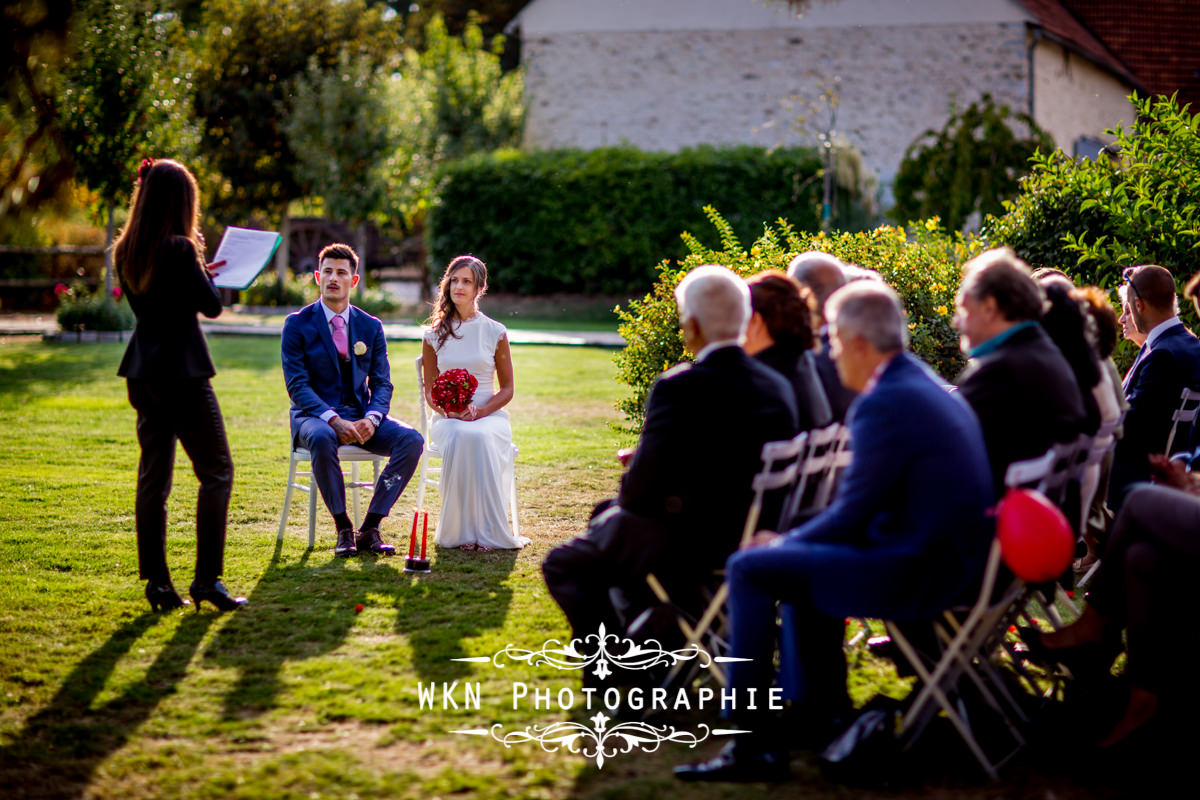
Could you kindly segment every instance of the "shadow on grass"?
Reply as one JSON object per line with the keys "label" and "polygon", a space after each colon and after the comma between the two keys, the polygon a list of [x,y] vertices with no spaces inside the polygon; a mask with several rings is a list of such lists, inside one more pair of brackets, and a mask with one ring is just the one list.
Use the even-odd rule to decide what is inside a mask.
{"label": "shadow on grass", "polygon": [[[470,674],[470,665],[450,660],[465,655],[463,640],[504,624],[513,592],[504,583],[515,563],[516,551],[491,553],[486,560],[464,558],[455,553],[441,555],[433,573],[419,576],[403,572],[403,557],[330,559],[311,566],[312,549],[294,563],[285,562],[280,541],[268,567],[249,596],[249,612],[232,617],[205,650],[205,659],[241,672],[224,700],[225,718],[256,716],[273,708],[282,690],[281,674],[286,664],[326,656],[342,648],[358,620],[355,606],[393,606],[397,613],[395,631],[406,636],[412,652],[412,669],[423,679],[451,680]],[[370,683],[371,653],[351,653],[345,661],[331,659],[327,682],[330,691],[354,692],[353,683]]]}
{"label": "shadow on grass", "polygon": [[46,797],[69,798],[83,796],[97,767],[126,744],[153,712],[160,702],[175,692],[208,629],[218,617],[212,614],[184,614],[170,640],[164,645],[143,678],[128,686],[120,695],[94,708],[95,699],[105,688],[116,667],[140,639],[161,617],[147,613],[121,626],[105,643],[83,659],[71,672],[49,704],[28,720],[11,745],[0,750],[0,795],[7,797]]}

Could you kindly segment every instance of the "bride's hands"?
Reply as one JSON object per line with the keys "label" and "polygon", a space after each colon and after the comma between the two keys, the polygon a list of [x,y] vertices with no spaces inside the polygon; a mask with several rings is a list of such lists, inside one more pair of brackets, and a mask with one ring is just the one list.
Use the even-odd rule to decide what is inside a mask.
{"label": "bride's hands", "polygon": [[478,407],[471,403],[463,412],[449,412],[445,415],[450,418],[463,420],[466,421],[473,421],[479,418],[479,411]]}

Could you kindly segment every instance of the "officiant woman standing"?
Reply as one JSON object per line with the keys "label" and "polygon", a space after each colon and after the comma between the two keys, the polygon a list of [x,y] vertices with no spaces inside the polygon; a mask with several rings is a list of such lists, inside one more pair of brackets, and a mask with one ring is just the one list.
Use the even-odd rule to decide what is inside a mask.
{"label": "officiant woman standing", "polygon": [[[429,435],[444,460],[438,489],[443,501],[434,540],[438,545],[469,550],[514,549],[524,547],[530,539],[514,535],[508,524],[506,504],[514,466],[512,434],[506,407],[513,397],[513,366],[505,326],[479,312],[478,301],[487,289],[487,269],[483,261],[469,254],[453,258],[443,276],[423,344],[422,371],[426,402],[436,411]],[[466,369],[478,382],[469,406],[461,411],[442,408],[433,400],[432,389],[439,374],[452,369]]]}
{"label": "officiant woman standing", "polygon": [[147,581],[145,593],[153,611],[170,610],[186,605],[172,584],[165,554],[167,512],[177,440],[182,444],[200,484],[196,515],[197,546],[195,576],[188,592],[198,607],[205,600],[222,610],[233,610],[246,603],[245,598],[230,596],[221,579],[233,468],[222,416],[209,379],[216,373],[196,313],[215,319],[221,312],[221,302],[212,275],[225,262],[203,263],[204,241],[199,229],[198,183],[186,167],[172,160],[145,160],[139,169],[128,220],[114,246],[114,259],[120,282],[138,321],[117,373],[127,379],[128,397],[137,414],[137,434],[140,450],[135,508],[140,578]]}

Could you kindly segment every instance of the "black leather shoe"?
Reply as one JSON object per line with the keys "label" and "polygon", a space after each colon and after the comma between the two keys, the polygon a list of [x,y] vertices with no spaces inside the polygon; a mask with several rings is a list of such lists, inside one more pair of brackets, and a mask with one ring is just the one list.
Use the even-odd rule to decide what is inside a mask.
{"label": "black leather shoe", "polygon": [[208,601],[219,610],[226,611],[237,609],[249,603],[245,597],[237,596],[231,596],[220,579],[211,582],[193,581],[190,587],[189,592],[198,612],[202,601]]}
{"label": "black leather shoe", "polygon": [[338,557],[346,557],[355,555],[357,551],[355,541],[354,531],[348,528],[337,531],[337,539],[333,554]]}
{"label": "black leather shoe", "polygon": [[358,533],[355,543],[359,551],[368,551],[373,552],[379,555],[392,555],[396,549],[392,546],[384,542],[378,528],[364,528]]}
{"label": "black leather shoe", "polygon": [[778,751],[752,749],[748,744],[735,739],[725,745],[718,755],[708,761],[675,767],[674,776],[682,781],[729,782],[780,782],[790,778],[790,770],[786,754]]}
{"label": "black leather shoe", "polygon": [[145,589],[145,594],[153,612],[173,610],[189,604],[181,598],[169,580],[163,583],[152,581],[148,582]]}

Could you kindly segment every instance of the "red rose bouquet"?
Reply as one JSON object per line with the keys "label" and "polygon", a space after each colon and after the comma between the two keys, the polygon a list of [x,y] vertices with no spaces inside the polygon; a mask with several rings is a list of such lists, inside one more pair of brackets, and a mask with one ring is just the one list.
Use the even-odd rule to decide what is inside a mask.
{"label": "red rose bouquet", "polygon": [[468,370],[459,368],[447,370],[439,374],[433,385],[431,392],[434,403],[446,411],[458,413],[466,410],[471,401],[478,386],[478,381]]}

